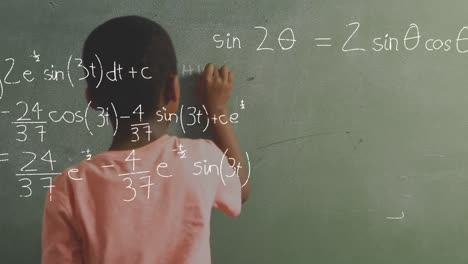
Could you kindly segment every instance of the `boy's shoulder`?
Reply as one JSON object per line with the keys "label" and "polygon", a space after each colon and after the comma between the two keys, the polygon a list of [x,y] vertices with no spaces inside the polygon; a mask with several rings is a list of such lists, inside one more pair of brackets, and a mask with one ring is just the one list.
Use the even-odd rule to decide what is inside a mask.
{"label": "boy's shoulder", "polygon": [[177,141],[188,146],[196,147],[204,149],[208,149],[217,148],[216,144],[210,139],[202,138],[192,138],[182,137],[172,136],[175,140],[176,141]]}
{"label": "boy's shoulder", "polygon": [[175,136],[166,134],[153,142],[140,148],[128,150],[110,151],[104,151],[96,154],[90,158],[82,160],[79,162],[65,168],[59,176],[64,176],[68,178],[79,178],[73,176],[80,173],[91,169],[104,168],[106,167],[106,163],[110,160],[117,159],[123,157],[127,157],[133,150],[137,153],[145,153],[145,154],[158,151],[172,152],[176,155],[179,150],[185,150],[196,155],[206,155],[211,156],[215,154],[223,154],[217,146],[211,139],[201,138],[192,138]]}
{"label": "boy's shoulder", "polygon": [[194,154],[201,155],[208,158],[211,157],[216,157],[216,158],[224,154],[222,152],[218,147],[211,139],[201,138],[195,138],[197,139],[189,138],[181,138],[177,137],[176,141],[181,144],[176,144],[176,147],[185,146],[186,146],[187,151],[193,152]]}
{"label": "boy's shoulder", "polygon": [[[175,156],[181,155],[184,152],[191,156],[203,157],[209,159],[212,157],[217,158],[224,154],[223,153],[212,140],[204,138],[194,138],[180,137],[166,134],[155,141],[138,149],[135,149],[135,155],[140,154],[145,155],[159,151],[170,153]],[[55,177],[54,181],[57,183],[61,183],[65,184],[65,181],[78,182],[83,181],[89,171],[101,171],[113,167],[112,161],[124,161],[131,154],[133,150],[123,150],[119,151],[105,151],[95,155],[89,159],[85,159],[62,170],[61,174]]]}
{"label": "boy's shoulder", "polygon": [[197,138],[181,137],[173,135],[168,135],[166,134],[159,139],[152,143],[147,146],[149,147],[143,147],[144,150],[149,152],[156,151],[162,148],[163,151],[168,151],[172,152],[176,154],[178,150],[184,149],[188,152],[198,155],[206,153],[212,153],[215,151],[220,151],[216,145],[211,139],[203,138]]}

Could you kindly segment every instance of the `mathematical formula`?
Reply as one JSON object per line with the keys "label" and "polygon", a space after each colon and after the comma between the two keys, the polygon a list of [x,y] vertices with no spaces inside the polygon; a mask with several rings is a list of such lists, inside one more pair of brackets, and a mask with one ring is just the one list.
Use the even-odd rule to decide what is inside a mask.
{"label": "mathematical formula", "polygon": [[[65,110],[61,111],[57,110],[44,110],[39,102],[35,102],[31,104],[24,101],[20,101],[16,103],[17,111],[9,110],[0,110],[0,116],[8,116],[14,114],[18,114],[17,118],[10,122],[15,127],[17,135],[15,140],[19,142],[26,142],[30,137],[30,135],[37,135],[39,142],[45,142],[46,126],[48,123],[55,124],[59,123],[70,124],[83,124],[86,128],[90,135],[94,135],[93,130],[111,126],[109,110],[114,111],[114,122],[115,126],[113,135],[115,136],[119,128],[119,120],[134,118],[141,122],[132,124],[133,142],[139,141],[142,133],[146,135],[148,139],[152,132],[149,123],[143,122],[143,116],[144,112],[140,104],[133,112],[133,116],[121,116],[115,107],[108,108],[98,107],[97,114],[93,111],[88,111],[92,102],[88,103],[87,107],[82,110]],[[210,124],[237,124],[239,121],[239,112],[234,112],[228,115],[224,114],[216,114],[209,116],[205,106],[201,104],[201,107],[181,105],[179,113],[168,113],[164,107],[155,111],[154,116],[156,122],[171,122],[180,126],[184,134],[186,133],[186,127],[191,127],[201,125],[204,127],[202,132],[206,132]],[[94,114],[94,119],[99,120],[96,122],[89,122],[89,115]],[[245,110],[245,102],[241,100],[241,110]]]}
{"label": "mathematical formula", "polygon": [[[83,125],[91,136],[99,129],[112,126],[114,137],[119,130],[119,124],[125,120],[126,124],[130,121],[131,142],[150,141],[153,132],[151,124],[146,121],[148,117],[154,122],[172,123],[179,126],[185,135],[187,128],[201,127],[205,133],[210,125],[219,124],[223,125],[240,123],[240,111],[234,111],[229,114],[216,114],[210,115],[204,105],[196,106],[181,105],[180,110],[176,113],[169,112],[163,107],[148,115],[140,104],[132,111],[131,115],[122,115],[111,101],[110,107],[96,107],[96,111],[90,111],[93,101],[89,101],[84,109],[66,110],[46,109],[49,105],[43,102],[20,100],[11,108],[0,107],[0,118],[9,122],[16,134],[15,141],[21,143],[31,141],[43,143],[47,142],[47,132],[50,127],[60,124],[65,125]],[[152,79],[147,73],[150,68],[144,67],[137,69],[133,67],[124,68],[116,61],[112,62],[112,69],[104,71],[99,56],[95,54],[96,62],[92,62],[89,67],[85,67],[82,60],[71,55],[68,57],[65,70],[51,64],[35,74],[31,69],[18,69],[15,58],[7,58],[3,61],[8,64],[8,69],[0,80],[0,99],[4,98],[4,87],[13,87],[38,81],[51,82],[67,82],[72,88],[79,82],[88,78],[95,78],[99,80],[96,90],[104,79],[111,82],[121,81],[125,78],[135,78]],[[32,151],[21,151],[15,153],[27,161],[19,167],[15,175],[18,179],[20,190],[19,197],[24,198],[32,197],[33,185],[37,185],[32,179],[36,177],[42,182],[41,187],[49,191],[51,200],[54,186],[53,177],[65,172],[68,179],[78,184],[85,179],[80,176],[79,168],[71,168],[62,172],[57,171],[56,160],[51,149],[39,154]],[[137,171],[136,162],[141,160],[137,155],[136,150],[132,150],[125,161],[132,162],[133,170],[127,173],[117,175],[125,184],[125,188],[134,191],[134,197],[122,199],[127,202],[134,200],[137,193],[133,185],[132,176],[148,182],[137,188],[145,188],[149,200],[151,187],[155,185],[152,177],[169,178],[174,176],[169,173],[171,165],[166,162],[157,163],[151,170]],[[225,152],[218,164],[211,164],[203,159],[192,164],[192,176],[215,174],[225,183],[224,178],[237,176],[237,171],[244,165],[227,158]],[[228,175],[224,173],[223,162],[226,158],[233,164],[233,173]],[[190,151],[181,145],[175,150],[180,159],[184,159]],[[9,152],[0,153],[0,165],[13,161]],[[33,50],[30,56],[32,63],[39,63],[43,59],[37,50]],[[85,155],[85,162],[93,158],[89,148],[80,152]],[[73,69],[82,69],[85,76],[72,76]],[[241,111],[246,109],[246,102],[241,99],[240,106]],[[246,151],[247,160],[250,178],[250,160]],[[110,169],[114,165],[103,165],[102,169]]]}
{"label": "mathematical formula", "polygon": [[[33,177],[39,177],[40,182],[45,182],[41,187],[49,190],[49,200],[52,200],[53,192],[53,177],[64,173],[69,179],[77,184],[85,179],[80,176],[80,169],[72,167],[62,172],[55,171],[57,160],[53,158],[52,150],[48,150],[41,154],[29,151],[22,151],[21,155],[27,159],[27,162],[21,166],[15,176],[18,177],[18,182],[22,191],[19,197],[25,198],[31,197],[33,192]],[[130,199],[122,199],[127,202],[134,200],[136,196],[136,190],[133,186],[132,176],[138,177],[141,180],[146,180],[147,184],[138,187],[146,189],[148,200],[150,197],[151,186],[156,184],[152,181],[154,176],[164,178],[176,177],[170,171],[171,164],[167,162],[159,162],[150,170],[138,170],[137,162],[142,160],[137,154],[136,150],[132,148],[124,161],[131,165],[132,170],[128,172],[115,175],[122,178],[122,182],[129,183],[124,188],[134,190],[134,196]],[[225,178],[239,177],[238,172],[244,165],[226,156],[227,149],[223,154],[218,163],[211,163],[204,159],[193,162],[191,176],[207,176],[213,174],[221,179],[222,183],[226,185]],[[179,159],[186,159],[190,152],[184,145],[180,144],[173,150]],[[242,183],[242,188],[248,182],[251,172],[251,166],[248,152],[245,152],[248,172],[247,182]],[[0,165],[10,161],[9,157],[11,153],[0,153]],[[232,169],[230,173],[226,173],[226,169],[222,166],[226,160],[233,163]],[[84,162],[89,161],[93,158],[89,148],[81,152],[86,156]],[[105,164],[100,167],[107,170],[116,166],[113,164]]]}
{"label": "mathematical formula", "polygon": [[[463,54],[468,52],[468,26],[463,26],[454,32],[452,38],[443,39],[435,36],[427,36],[416,23],[412,23],[398,35],[393,35],[386,33],[379,36],[371,37],[367,47],[356,46],[356,41],[364,37],[359,33],[362,26],[360,22],[353,22],[345,25],[348,35],[341,37],[335,38],[331,36],[324,36],[314,37],[312,45],[319,48],[330,48],[335,46],[339,47],[342,52],[360,52],[371,51],[375,52],[392,51],[411,51],[419,49],[423,49],[430,52],[439,51],[448,52],[454,50],[458,53]],[[248,47],[254,47],[255,51],[287,51],[293,49],[298,40],[292,28],[288,27],[283,30],[276,36],[270,37],[268,28],[261,26],[252,27],[262,35],[256,44],[246,45],[239,36],[231,33],[219,33],[213,34],[212,39],[215,48],[220,49],[242,49]],[[276,40],[276,45],[266,46],[265,41],[271,42],[271,39]],[[335,39],[340,39],[340,41],[335,41]],[[307,32],[308,35],[313,33]]]}

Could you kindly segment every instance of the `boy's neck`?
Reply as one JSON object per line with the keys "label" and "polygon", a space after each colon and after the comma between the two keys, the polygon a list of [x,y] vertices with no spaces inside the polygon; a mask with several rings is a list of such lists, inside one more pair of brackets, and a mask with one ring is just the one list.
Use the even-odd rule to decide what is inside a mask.
{"label": "boy's neck", "polygon": [[[115,150],[127,150],[136,149],[144,146],[156,140],[167,133],[168,127],[168,123],[157,122],[153,120],[142,120],[144,121],[135,120],[137,121],[127,120],[123,123],[121,119],[116,133],[109,148],[110,151]],[[151,132],[148,136],[148,126]],[[136,125],[137,124],[143,124],[146,123],[149,125]],[[115,130],[115,124],[113,124],[114,128]],[[138,138],[136,132],[138,132]]]}

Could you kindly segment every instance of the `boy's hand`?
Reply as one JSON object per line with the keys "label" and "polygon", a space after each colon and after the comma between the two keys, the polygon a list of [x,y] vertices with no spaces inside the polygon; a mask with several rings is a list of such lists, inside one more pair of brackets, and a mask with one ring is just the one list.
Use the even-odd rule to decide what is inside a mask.
{"label": "boy's hand", "polygon": [[207,109],[209,115],[220,114],[225,114],[228,112],[227,103],[229,99],[231,93],[233,81],[233,75],[228,69],[226,65],[222,66],[218,71],[216,65],[210,63],[206,65],[204,70],[198,77],[197,82],[196,93],[199,99],[200,103],[204,105]]}
{"label": "boy's hand", "polygon": [[[197,82],[196,93],[199,99],[200,103],[204,105],[207,109],[209,116],[228,114],[228,109],[227,104],[231,93],[233,81],[233,75],[224,64],[219,70],[214,64],[207,64],[203,72],[198,77]],[[246,201],[249,195],[250,189],[248,181],[247,163],[245,161],[234,130],[230,123],[226,124],[217,123],[211,126],[213,134],[213,140],[220,150],[225,153],[231,166],[241,165],[237,173],[242,187],[241,194],[242,203]]]}

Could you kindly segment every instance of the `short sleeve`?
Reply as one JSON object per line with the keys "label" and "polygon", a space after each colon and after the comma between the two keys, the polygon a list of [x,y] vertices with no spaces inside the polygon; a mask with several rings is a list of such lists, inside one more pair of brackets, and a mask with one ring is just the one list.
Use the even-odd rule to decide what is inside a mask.
{"label": "short sleeve", "polygon": [[242,205],[241,198],[241,187],[240,180],[234,168],[230,166],[227,157],[223,158],[224,154],[211,140],[210,143],[211,147],[210,150],[210,154],[214,160],[223,160],[222,165],[222,171],[220,171],[220,175],[217,175],[215,185],[215,195],[213,207],[222,211],[227,215],[233,217],[240,215]]}

